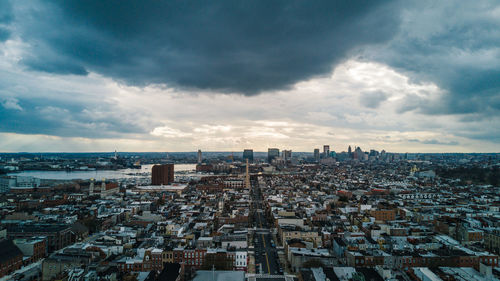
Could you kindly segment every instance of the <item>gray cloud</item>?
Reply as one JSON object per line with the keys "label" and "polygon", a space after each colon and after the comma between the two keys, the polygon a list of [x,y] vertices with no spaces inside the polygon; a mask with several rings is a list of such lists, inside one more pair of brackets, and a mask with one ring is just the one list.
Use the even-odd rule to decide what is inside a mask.
{"label": "gray cloud", "polygon": [[66,100],[58,100],[42,98],[18,99],[9,98],[0,103],[0,131],[3,132],[11,132],[25,134],[42,134],[66,137],[107,138],[116,138],[136,134],[148,134],[148,129],[141,125],[133,122],[116,112],[108,112],[109,104],[100,104],[96,102],[87,101],[84,104],[77,100],[70,102]]}
{"label": "gray cloud", "polygon": [[[231,119],[260,120],[303,120],[305,111],[309,121],[318,125],[351,128],[358,130],[425,131],[438,133],[414,137],[413,144],[457,145],[458,142],[439,139],[440,133],[493,143],[499,143],[500,92],[500,6],[493,1],[424,1],[402,2],[396,1],[323,1],[218,1],[209,5],[197,2],[148,0],[140,3],[127,0],[118,2],[98,1],[39,1],[0,1],[0,49],[5,56],[0,65],[0,131],[24,134],[43,134],[67,137],[107,138],[150,137],[149,132],[158,126],[182,123],[191,128],[202,122],[223,123]],[[387,78],[391,74],[379,66],[348,74],[336,71],[331,85],[315,90],[316,85],[311,85],[311,91],[271,91],[278,89],[286,89],[297,82],[332,73],[332,69],[351,58],[355,58],[336,70],[356,62],[381,62],[398,77]],[[119,88],[125,85],[144,86],[156,83],[168,85],[158,96],[142,87],[137,88],[140,93],[151,97],[133,97],[138,105],[149,98],[163,103],[148,117],[151,105],[141,107],[129,102],[119,107],[114,101],[131,98],[119,90],[108,90],[109,77],[119,82]],[[211,92],[253,94],[267,92],[257,97],[242,97],[235,95],[215,95]],[[241,98],[245,101],[228,108],[226,98]],[[441,90],[426,86],[417,90],[414,84],[434,82]],[[187,94],[183,105],[167,98]],[[65,79],[80,79],[78,84],[65,83]],[[86,86],[98,80],[103,83],[95,87]],[[349,87],[341,91],[343,81],[348,81]],[[266,108],[263,104],[271,100],[273,108]],[[314,95],[313,91],[334,94],[330,95]],[[19,94],[16,89],[25,87],[25,92]],[[200,99],[186,98],[198,94]]]}
{"label": "gray cloud", "polygon": [[0,42],[7,40],[10,36],[10,31],[6,30],[8,29],[2,28],[0,26]]}
{"label": "gray cloud", "polygon": [[13,17],[13,13],[11,4],[7,1],[0,1],[0,42],[2,42],[8,39],[9,38],[11,33],[11,32],[4,26],[12,22]]}
{"label": "gray cloud", "polygon": [[369,92],[363,93],[360,97],[360,103],[364,106],[368,108],[375,109],[379,107],[381,103],[387,100],[389,96],[385,93],[380,91],[377,91],[373,92]]}
{"label": "gray cloud", "polygon": [[420,143],[424,144],[437,145],[459,145],[459,142],[455,141],[442,141],[434,139],[418,140],[420,139],[410,139],[409,142]]}
{"label": "gray cloud", "polygon": [[23,10],[16,22],[21,38],[32,46],[29,57],[23,58],[23,63],[32,69],[54,73],[84,75],[90,71],[99,73],[133,85],[146,85],[152,83],[165,83],[179,87],[197,88],[248,94],[255,94],[265,90],[283,89],[296,82],[327,73],[338,63],[346,59],[352,50],[368,44],[379,43],[389,40],[397,30],[399,23],[398,13],[394,11],[398,6],[389,1],[268,1],[220,1],[207,3],[187,1],[134,1],[111,2],[98,0],[82,1],[47,1],[14,3],[31,7]]}
{"label": "gray cloud", "polygon": [[23,109],[18,103],[20,102],[15,98],[5,98],[0,100],[0,104],[2,105],[4,109],[9,110],[18,110],[22,111]]}
{"label": "gray cloud", "polygon": [[408,102],[406,107],[399,109],[403,111],[416,109],[425,114],[465,114],[480,113],[486,116],[498,115],[500,110],[498,101],[500,97],[500,14],[500,6],[498,1],[419,1],[409,2],[402,13],[402,23],[399,32],[388,43],[376,48],[365,48],[366,59],[374,59],[390,65],[405,73],[417,82],[434,82],[448,93],[433,103],[423,100],[415,104],[415,100]]}

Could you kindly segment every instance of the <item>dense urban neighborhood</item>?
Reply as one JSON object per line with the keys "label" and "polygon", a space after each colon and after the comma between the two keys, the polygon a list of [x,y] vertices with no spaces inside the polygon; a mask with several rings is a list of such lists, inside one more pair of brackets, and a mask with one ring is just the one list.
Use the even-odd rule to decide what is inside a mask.
{"label": "dense urban neighborhood", "polygon": [[[0,218],[0,280],[241,280],[302,280],[306,281],[361,280],[500,280],[500,215],[499,154],[405,154],[362,150],[358,147],[337,153],[326,146],[311,153],[300,153],[272,148],[266,153],[257,153],[250,149],[236,153],[213,152],[136,154],[130,153],[84,154],[0,154]],[[99,178],[101,171],[110,177]]]}

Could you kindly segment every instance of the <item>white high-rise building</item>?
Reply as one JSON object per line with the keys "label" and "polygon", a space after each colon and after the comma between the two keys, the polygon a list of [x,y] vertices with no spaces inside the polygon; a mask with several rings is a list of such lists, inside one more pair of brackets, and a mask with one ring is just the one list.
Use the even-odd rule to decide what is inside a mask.
{"label": "white high-rise building", "polygon": [[200,164],[202,163],[202,153],[200,149],[199,148],[197,156],[198,158],[197,163]]}

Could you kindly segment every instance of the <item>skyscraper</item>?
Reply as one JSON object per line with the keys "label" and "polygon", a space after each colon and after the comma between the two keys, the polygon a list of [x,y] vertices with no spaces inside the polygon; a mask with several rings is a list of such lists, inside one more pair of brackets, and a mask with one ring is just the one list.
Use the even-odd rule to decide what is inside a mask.
{"label": "skyscraper", "polygon": [[244,149],[243,154],[243,160],[248,160],[249,162],[253,162],[254,159],[253,154],[253,149]]}
{"label": "skyscraper", "polygon": [[353,155],[353,159],[360,160],[358,161],[363,161],[364,159],[364,153],[361,149],[360,147],[356,147],[354,152]]}
{"label": "skyscraper", "polygon": [[163,164],[159,165],[154,165],[152,168],[152,185],[167,185],[173,182],[174,180],[174,164]]}
{"label": "skyscraper", "polygon": [[324,145],[323,148],[323,156],[324,158],[328,158],[330,153],[330,146],[328,145]]}
{"label": "skyscraper", "polygon": [[279,152],[280,152],[278,148],[269,148],[268,151],[268,163],[272,163],[272,159],[273,160],[278,157],[279,157]]}
{"label": "skyscraper", "polygon": [[282,153],[282,158],[287,162],[291,161],[292,154],[292,150],[283,150]]}
{"label": "skyscraper", "polygon": [[320,150],[317,148],[315,148],[314,151],[314,156],[315,162],[319,162],[320,158]]}
{"label": "skyscraper", "polygon": [[197,163],[200,164],[202,163],[202,152],[199,148],[197,156]]}

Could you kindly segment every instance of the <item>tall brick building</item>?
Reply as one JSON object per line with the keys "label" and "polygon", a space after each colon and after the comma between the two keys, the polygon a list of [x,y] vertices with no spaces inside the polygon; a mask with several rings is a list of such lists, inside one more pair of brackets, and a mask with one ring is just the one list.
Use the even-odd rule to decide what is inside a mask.
{"label": "tall brick building", "polygon": [[0,277],[10,274],[15,271],[21,268],[22,264],[23,254],[21,251],[11,240],[1,239],[0,242]]}
{"label": "tall brick building", "polygon": [[391,221],[396,219],[396,210],[392,209],[385,209],[381,210],[372,210],[371,212],[371,216],[372,216],[378,221]]}
{"label": "tall brick building", "polygon": [[164,164],[160,165],[154,165],[152,168],[152,185],[167,185],[173,182],[174,180],[174,164]]}

